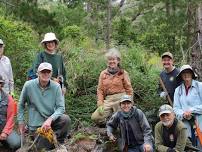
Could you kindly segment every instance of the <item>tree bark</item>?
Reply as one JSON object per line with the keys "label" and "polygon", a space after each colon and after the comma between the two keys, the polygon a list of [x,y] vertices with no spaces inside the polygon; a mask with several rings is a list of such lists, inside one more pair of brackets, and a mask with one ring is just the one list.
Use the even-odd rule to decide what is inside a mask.
{"label": "tree bark", "polygon": [[202,80],[202,44],[201,46],[202,42],[202,4],[201,2],[198,6],[198,8],[196,10],[196,27],[197,27],[195,31],[196,31],[195,34],[195,39],[194,37],[195,43],[192,44],[195,46],[192,46],[191,59],[190,61],[193,68],[197,74],[198,75],[198,79],[201,80]]}

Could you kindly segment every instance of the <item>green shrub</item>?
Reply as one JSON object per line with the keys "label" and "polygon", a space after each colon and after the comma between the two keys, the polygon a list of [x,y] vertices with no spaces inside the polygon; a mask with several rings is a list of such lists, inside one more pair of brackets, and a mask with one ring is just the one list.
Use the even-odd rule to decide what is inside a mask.
{"label": "green shrub", "polygon": [[21,88],[24,83],[26,79],[27,69],[31,66],[32,62],[34,56],[38,46],[37,39],[37,34],[26,24],[21,22],[17,22],[12,20],[8,18],[0,17],[0,36],[3,40],[5,43],[5,55],[9,57],[11,61],[12,66],[14,75],[15,85],[19,88]]}

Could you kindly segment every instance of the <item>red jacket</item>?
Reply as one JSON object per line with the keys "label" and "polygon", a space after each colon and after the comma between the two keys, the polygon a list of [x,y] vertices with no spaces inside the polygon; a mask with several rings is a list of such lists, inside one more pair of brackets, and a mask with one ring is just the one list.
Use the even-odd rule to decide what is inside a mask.
{"label": "red jacket", "polygon": [[14,122],[15,110],[14,111],[15,107],[14,101],[12,97],[12,96],[9,95],[8,98],[8,102],[7,115],[7,119],[6,124],[2,131],[2,132],[7,134],[8,136],[12,131],[14,126]]}

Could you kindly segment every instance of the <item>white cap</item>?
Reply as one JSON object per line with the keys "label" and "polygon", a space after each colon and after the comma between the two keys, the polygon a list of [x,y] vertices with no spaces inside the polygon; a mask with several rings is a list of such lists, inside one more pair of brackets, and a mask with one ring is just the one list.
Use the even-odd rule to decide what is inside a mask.
{"label": "white cap", "polygon": [[58,44],[59,42],[59,41],[56,37],[55,33],[49,32],[51,33],[47,33],[44,35],[44,39],[40,42],[42,43],[50,41],[55,41],[53,40],[57,41]]}
{"label": "white cap", "polygon": [[4,45],[4,43],[2,39],[0,39],[0,44]]}
{"label": "white cap", "polygon": [[167,113],[172,113],[173,112],[173,108],[169,105],[167,104],[162,105],[159,109],[159,118],[162,114]]}
{"label": "white cap", "polygon": [[132,104],[132,97],[129,95],[123,95],[120,102],[121,103],[125,101],[130,101]]}
{"label": "white cap", "polygon": [[38,68],[38,72],[40,72],[44,70],[48,70],[52,71],[52,65],[51,64],[47,62],[44,62],[40,64]]}

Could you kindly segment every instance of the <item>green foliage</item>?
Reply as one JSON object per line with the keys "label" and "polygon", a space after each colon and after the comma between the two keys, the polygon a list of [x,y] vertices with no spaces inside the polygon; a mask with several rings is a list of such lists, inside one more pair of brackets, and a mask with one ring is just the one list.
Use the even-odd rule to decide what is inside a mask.
{"label": "green foliage", "polygon": [[4,41],[6,46],[5,47],[5,55],[9,57],[11,61],[12,66],[15,80],[15,85],[17,85],[20,89],[26,79],[26,72],[27,70],[30,66],[35,55],[35,52],[38,45],[36,41],[37,39],[37,34],[26,24],[21,22],[17,22],[7,18],[1,17],[0,18],[0,36]]}
{"label": "green foliage", "polygon": [[112,36],[114,40],[116,40],[118,45],[127,45],[128,47],[129,43],[131,43],[136,39],[135,34],[133,30],[132,23],[131,25],[131,20],[129,18],[121,17],[113,21],[113,36]]}
{"label": "green foliage", "polygon": [[81,42],[84,38],[84,37],[81,31],[80,27],[77,26],[77,25],[73,25],[71,26],[67,26],[62,29],[61,36],[64,38],[69,38],[67,39],[75,41],[76,44],[80,44]]}
{"label": "green foliage", "polygon": [[16,17],[17,18],[26,22],[30,23],[39,34],[40,34],[52,31],[58,32],[59,26],[59,25],[58,21],[54,20],[55,14],[54,12],[48,12],[48,10],[40,8],[33,4],[34,3],[21,2],[18,6],[13,9],[9,10],[12,12],[10,13],[14,13]]}

